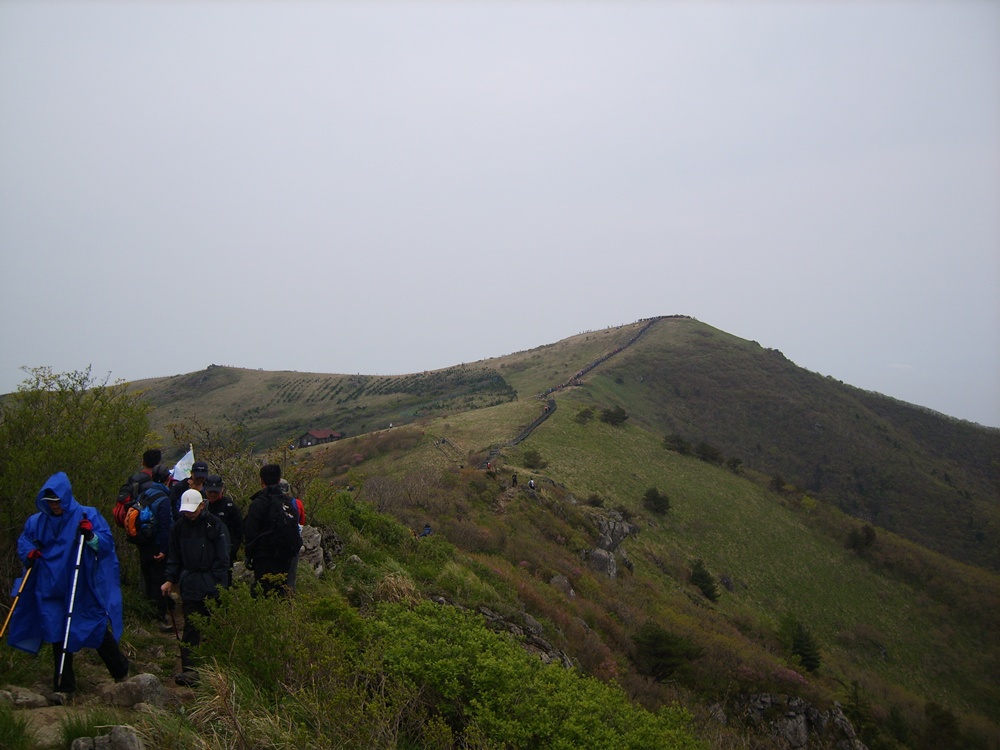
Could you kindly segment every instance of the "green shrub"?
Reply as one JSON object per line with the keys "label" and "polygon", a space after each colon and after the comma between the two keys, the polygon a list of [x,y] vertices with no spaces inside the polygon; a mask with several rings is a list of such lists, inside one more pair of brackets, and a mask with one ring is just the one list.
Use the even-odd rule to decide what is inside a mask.
{"label": "green shrub", "polygon": [[488,737],[489,747],[534,748],[693,748],[699,746],[686,729],[690,717],[681,710],[666,709],[654,714],[633,705],[622,690],[555,665],[547,665],[525,651],[510,638],[488,631],[480,618],[468,612],[426,602],[410,609],[394,605],[381,605],[372,631],[384,649],[385,668],[389,676],[416,686],[425,703],[425,711],[441,717],[462,746],[486,747],[479,743]]}
{"label": "green shrub", "polygon": [[663,515],[670,510],[670,503],[668,495],[661,493],[656,487],[650,487],[644,495],[643,500],[644,506],[651,511],[659,515]]}
{"label": "green shrub", "polygon": [[691,562],[692,569],[690,577],[690,582],[701,590],[702,594],[711,601],[717,601],[719,597],[719,593],[715,579],[705,566],[703,561],[699,558]]}
{"label": "green shrub", "polygon": [[278,596],[252,598],[249,587],[237,585],[221,592],[218,602],[209,602],[210,617],[201,621],[202,643],[197,650],[198,655],[208,660],[215,659],[226,669],[234,669],[257,685],[283,694],[282,685],[294,684],[307,657],[308,643],[297,612],[298,602]]}
{"label": "green shrub", "polygon": [[441,589],[465,605],[470,606],[480,605],[495,606],[500,602],[500,598],[496,590],[490,585],[479,578],[469,567],[453,562],[447,562],[436,582]]}
{"label": "green shrub", "polygon": [[611,409],[603,409],[600,416],[600,420],[605,423],[614,426],[622,425],[629,417],[625,410],[620,405]]}
{"label": "green shrub", "polygon": [[544,469],[549,463],[545,460],[544,460],[538,451],[534,449],[529,449],[524,452],[522,459],[523,466],[529,469],[538,470]]}
{"label": "green shrub", "polygon": [[678,453],[682,455],[691,455],[692,451],[691,443],[679,435],[676,434],[666,435],[663,442],[664,448]]}
{"label": "green shrub", "polygon": [[640,673],[647,675],[659,682],[664,682],[670,679],[689,662],[699,657],[703,651],[689,640],[681,636],[671,633],[654,623],[648,621],[640,630],[634,639],[636,665]]}

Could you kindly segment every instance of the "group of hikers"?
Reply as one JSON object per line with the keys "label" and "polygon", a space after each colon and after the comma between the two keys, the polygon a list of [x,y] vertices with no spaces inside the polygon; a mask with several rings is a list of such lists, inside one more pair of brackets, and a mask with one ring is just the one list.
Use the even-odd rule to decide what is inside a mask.
{"label": "group of hikers", "polygon": [[[161,450],[151,449],[142,454],[142,468],[123,485],[111,515],[138,551],[143,593],[162,632],[174,632],[181,642],[181,672],[174,677],[177,684],[190,686],[199,682],[192,651],[200,642],[201,634],[191,614],[209,617],[207,601],[218,597],[221,589],[231,586],[238,549],[243,546],[246,567],[254,571],[255,595],[293,591],[305,517],[302,501],[292,496],[278,464],[265,464],[260,470],[261,489],[251,497],[245,516],[226,493],[222,477],[211,473],[204,460],[192,463],[189,476],[177,481],[161,462]],[[58,693],[72,693],[76,687],[72,655],[83,648],[95,648],[115,681],[128,677],[129,661],[118,646],[124,629],[119,561],[112,529],[98,508],[81,504],[74,496],[69,478],[63,471],[50,476],[36,496],[37,511],[27,519],[16,548],[25,572],[13,583],[13,600],[0,634],[7,632],[9,645],[36,655],[44,643],[52,644],[54,663],[53,690]],[[178,589],[184,618],[183,635],[177,633],[174,592]]]}

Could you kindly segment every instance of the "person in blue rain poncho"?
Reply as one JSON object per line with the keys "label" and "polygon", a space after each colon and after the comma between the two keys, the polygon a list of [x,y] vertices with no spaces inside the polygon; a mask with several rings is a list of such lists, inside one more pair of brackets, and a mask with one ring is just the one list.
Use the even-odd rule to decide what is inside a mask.
{"label": "person in blue rain poncho", "polygon": [[[123,624],[118,560],[110,527],[96,508],[82,505],[74,498],[68,476],[60,471],[49,478],[35,497],[38,512],[28,518],[16,546],[22,564],[33,569],[10,619],[8,644],[37,655],[43,643],[52,643],[54,656],[54,691],[71,693],[77,687],[72,664],[72,654],[83,648],[95,648],[114,679],[121,680],[127,676],[129,664],[119,647]],[[60,676],[60,665],[75,575],[77,581],[65,658]],[[77,554],[82,538],[83,546],[78,575],[76,571]],[[14,582],[13,594],[20,590],[21,578]]]}

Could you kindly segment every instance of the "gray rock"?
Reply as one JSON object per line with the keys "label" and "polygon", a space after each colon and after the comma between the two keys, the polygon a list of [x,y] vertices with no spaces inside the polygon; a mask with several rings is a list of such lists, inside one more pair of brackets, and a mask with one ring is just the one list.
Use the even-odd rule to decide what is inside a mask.
{"label": "gray rock", "polygon": [[604,549],[597,548],[589,551],[587,558],[588,563],[591,568],[612,578],[617,577],[617,563],[614,554]]}
{"label": "gray rock", "polygon": [[22,687],[7,685],[0,692],[0,700],[9,704],[18,709],[25,708],[41,708],[49,705],[49,700],[44,696]]}
{"label": "gray rock", "polygon": [[161,709],[167,705],[168,693],[166,689],[154,675],[145,673],[133,677],[120,683],[108,684],[103,690],[103,696],[110,705],[131,708],[143,702]]}
{"label": "gray rock", "polygon": [[575,591],[566,576],[561,574],[557,574],[550,579],[550,584],[562,592],[566,596],[571,598],[575,597]]}
{"label": "gray rock", "polygon": [[523,617],[526,630],[533,635],[537,636],[541,636],[544,630],[541,624],[530,615],[524,612]]}
{"label": "gray rock", "polygon": [[320,576],[325,570],[324,550],[322,546],[323,534],[319,528],[307,525],[302,528],[301,534],[303,542],[303,546],[300,552],[299,563],[300,568],[304,565],[308,566],[315,576]]}
{"label": "gray rock", "polygon": [[69,750],[144,750],[144,744],[134,728],[125,725],[113,726],[109,734],[91,738],[76,738],[71,745]]}
{"label": "gray rock", "polygon": [[768,732],[784,747],[799,749],[809,747],[810,738],[817,738],[823,747],[833,746],[837,750],[867,750],[866,746],[859,740],[853,727],[837,702],[830,711],[821,711],[802,699],[792,696],[765,693],[740,696],[733,700],[731,707],[733,711],[743,722],[745,726]]}

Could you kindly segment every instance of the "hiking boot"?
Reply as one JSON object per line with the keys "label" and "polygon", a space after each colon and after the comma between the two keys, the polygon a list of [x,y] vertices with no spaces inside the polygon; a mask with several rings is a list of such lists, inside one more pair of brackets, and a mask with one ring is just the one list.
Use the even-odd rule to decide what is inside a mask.
{"label": "hiking boot", "polygon": [[174,633],[174,627],[172,621],[167,617],[158,620],[158,628],[161,633]]}
{"label": "hiking boot", "polygon": [[187,670],[175,676],[174,680],[177,685],[189,687],[194,687],[198,685],[199,679],[196,671],[191,670]]}

